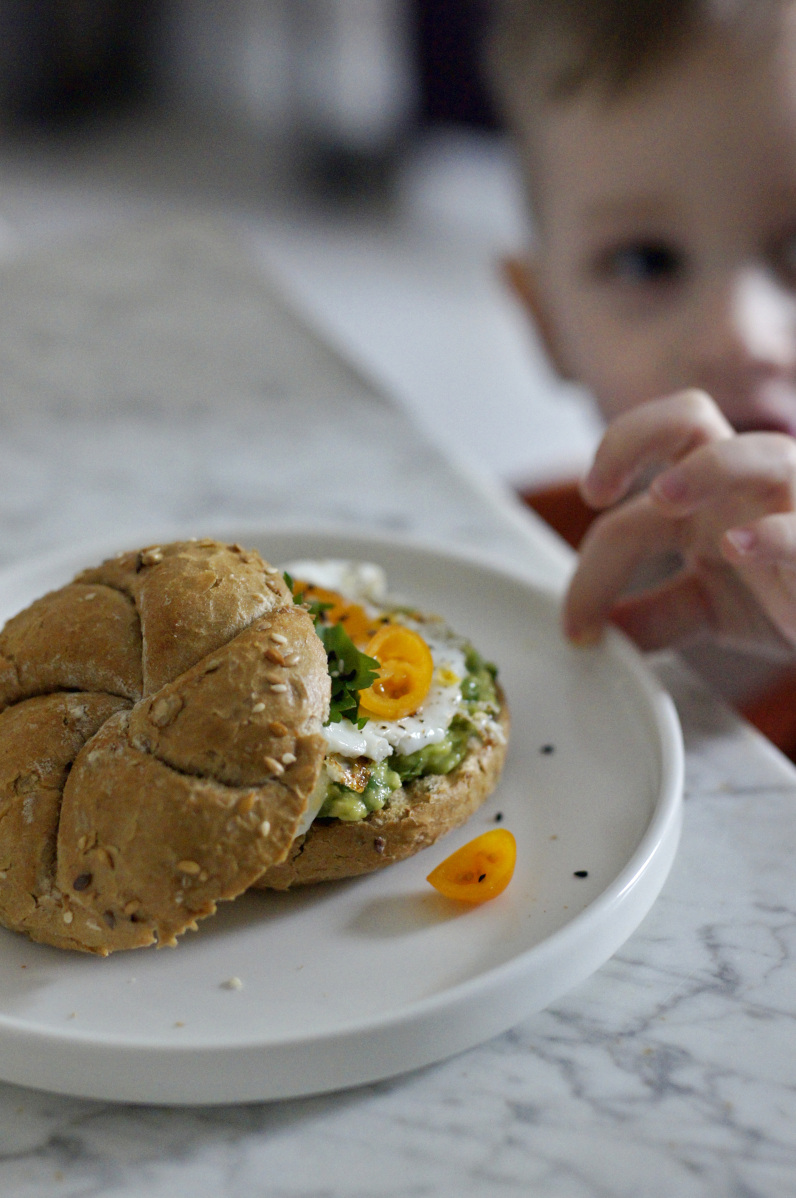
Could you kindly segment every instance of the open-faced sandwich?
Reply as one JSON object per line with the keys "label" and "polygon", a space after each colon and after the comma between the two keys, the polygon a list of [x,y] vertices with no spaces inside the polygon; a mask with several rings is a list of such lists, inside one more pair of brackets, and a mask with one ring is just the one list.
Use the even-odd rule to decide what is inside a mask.
{"label": "open-faced sandwich", "polygon": [[177,936],[250,887],[276,888],[353,876],[412,854],[467,818],[495,786],[504,758],[509,717],[492,669],[441,621],[387,601],[378,570],[315,564],[288,576],[252,551],[210,540],[192,540],[120,554],[38,600],[8,621],[0,634],[0,923],[47,944],[105,955],[114,950],[175,942]]}
{"label": "open-faced sandwich", "polygon": [[493,667],[439,616],[424,613],[387,595],[384,572],[376,565],[334,561],[290,563],[286,575],[297,600],[309,609],[327,651],[332,685],[331,711],[324,728],[328,749],[318,781],[285,862],[269,867],[256,886],[279,888],[349,877],[375,870],[416,853],[467,820],[493,790],[503,767],[509,730],[508,710]]}

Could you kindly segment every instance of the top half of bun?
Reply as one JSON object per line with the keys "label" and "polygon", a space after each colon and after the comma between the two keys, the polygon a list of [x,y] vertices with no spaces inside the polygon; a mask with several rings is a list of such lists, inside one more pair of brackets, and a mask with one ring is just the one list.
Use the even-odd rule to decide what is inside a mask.
{"label": "top half of bun", "polygon": [[242,892],[266,867],[286,855],[327,751],[322,727],[329,710],[330,683],[325,652],[308,613],[296,605],[278,570],[239,546],[204,540],[177,542],[120,555],[78,575],[71,583],[37,600],[5,624],[0,641],[0,921],[45,942],[103,953],[153,942],[168,943],[222,900]]}
{"label": "top half of bun", "polygon": [[[135,701],[156,691],[262,617],[293,604],[281,574],[255,552],[209,540],[172,543],[123,554],[81,572],[70,584],[45,595],[7,622],[0,635],[0,708],[29,694],[64,688],[109,692]],[[301,631],[302,639],[311,641],[312,625],[305,619]]]}

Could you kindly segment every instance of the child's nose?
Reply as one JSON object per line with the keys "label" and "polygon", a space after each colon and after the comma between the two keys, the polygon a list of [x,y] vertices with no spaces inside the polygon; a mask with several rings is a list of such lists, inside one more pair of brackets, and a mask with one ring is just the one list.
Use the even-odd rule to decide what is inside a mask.
{"label": "child's nose", "polygon": [[692,328],[693,346],[701,385],[709,389],[719,380],[733,374],[750,371],[772,376],[793,374],[796,370],[796,297],[765,269],[750,268],[738,272],[729,279],[718,280],[706,289],[700,311]]}

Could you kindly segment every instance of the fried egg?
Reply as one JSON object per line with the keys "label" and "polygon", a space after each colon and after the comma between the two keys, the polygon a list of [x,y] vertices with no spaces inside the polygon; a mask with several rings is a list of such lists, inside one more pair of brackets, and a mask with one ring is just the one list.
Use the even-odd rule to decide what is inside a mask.
{"label": "fried egg", "polygon": [[413,714],[394,720],[371,717],[361,730],[347,719],[324,726],[329,752],[348,758],[366,757],[378,763],[395,753],[407,755],[443,740],[455,715],[464,710],[461,685],[466,673],[466,654],[463,640],[439,617],[426,617],[396,609],[396,602],[388,598],[385,572],[376,564],[326,559],[317,561],[295,561],[284,567],[292,577],[336,592],[348,601],[359,603],[374,620],[387,614],[422,636],[432,655],[434,668],[430,689],[422,704]]}

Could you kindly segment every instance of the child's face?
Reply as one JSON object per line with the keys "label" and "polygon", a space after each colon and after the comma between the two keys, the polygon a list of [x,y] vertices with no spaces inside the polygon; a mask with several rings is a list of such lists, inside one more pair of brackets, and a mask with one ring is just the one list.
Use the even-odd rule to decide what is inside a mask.
{"label": "child's face", "polygon": [[785,6],[781,37],[764,45],[704,44],[615,102],[590,93],[550,108],[538,133],[537,202],[539,241],[530,270],[532,305],[552,354],[563,373],[588,385],[608,418],[647,400],[690,385],[707,389],[736,428],[771,428],[796,433],[796,19],[795,5]]}

